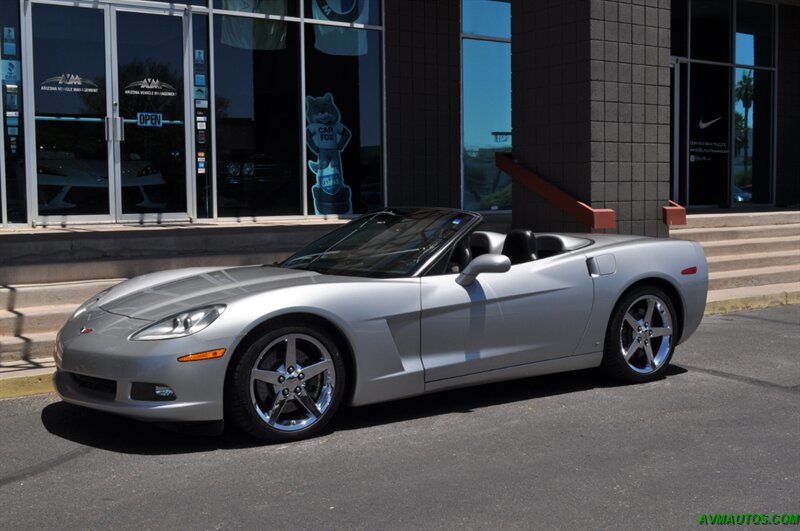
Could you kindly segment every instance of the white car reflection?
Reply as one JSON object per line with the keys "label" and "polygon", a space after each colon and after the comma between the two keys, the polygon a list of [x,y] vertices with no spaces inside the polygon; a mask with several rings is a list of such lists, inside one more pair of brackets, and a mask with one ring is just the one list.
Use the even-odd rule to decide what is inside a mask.
{"label": "white car reflection", "polygon": [[[68,201],[67,196],[73,187],[86,188],[108,188],[108,165],[106,160],[80,160],[63,157],[44,157],[40,151],[37,167],[38,185],[43,186],[60,186],[59,192],[50,199],[40,203],[39,210],[58,210],[75,208],[77,204]],[[166,203],[152,200],[144,186],[166,185],[165,177],[147,160],[126,160],[121,162],[122,188],[138,187],[143,199],[136,206],[149,209],[165,209]]]}

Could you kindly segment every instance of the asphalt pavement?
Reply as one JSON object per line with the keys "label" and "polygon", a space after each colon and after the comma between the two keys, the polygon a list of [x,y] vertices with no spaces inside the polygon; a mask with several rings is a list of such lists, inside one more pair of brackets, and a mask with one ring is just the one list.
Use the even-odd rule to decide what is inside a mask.
{"label": "asphalt pavement", "polygon": [[538,377],[342,411],[334,429],[320,438],[287,445],[265,445],[233,432],[214,437],[168,432],[153,426],[68,405],[49,394],[0,401],[0,529],[476,529],[499,528],[524,529],[681,529],[694,527],[705,513],[800,513],[800,305],[707,317],[694,337],[678,348],[667,378],[644,385],[617,385],[592,370]]}

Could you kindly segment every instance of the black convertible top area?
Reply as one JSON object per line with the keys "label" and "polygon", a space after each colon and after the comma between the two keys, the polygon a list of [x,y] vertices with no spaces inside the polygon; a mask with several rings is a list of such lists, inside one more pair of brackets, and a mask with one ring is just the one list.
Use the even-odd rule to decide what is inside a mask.
{"label": "black convertible top area", "polygon": [[310,270],[326,274],[383,278],[411,277],[421,271],[444,251],[450,242],[456,241],[482,221],[482,215],[464,210],[436,208],[386,208],[371,212],[318,239],[281,263],[281,267]]}
{"label": "black convertible top area", "polygon": [[371,212],[349,223],[307,246],[283,262],[280,267],[309,270],[325,274],[379,278],[400,278],[428,274],[458,273],[466,267],[472,259],[486,253],[507,255],[513,265],[545,258],[578,249],[591,244],[591,239],[559,234],[536,234],[526,229],[515,229],[506,234],[495,232],[473,230],[484,220],[480,214],[463,210],[439,208],[386,208]]}

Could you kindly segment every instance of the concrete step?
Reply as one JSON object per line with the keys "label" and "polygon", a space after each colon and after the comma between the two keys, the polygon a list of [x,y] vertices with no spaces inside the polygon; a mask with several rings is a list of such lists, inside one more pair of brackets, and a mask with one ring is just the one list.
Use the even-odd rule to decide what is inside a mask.
{"label": "concrete step", "polygon": [[766,225],[735,227],[711,228],[677,229],[670,231],[670,237],[679,239],[692,240],[702,242],[712,241],[749,239],[771,237],[794,237],[800,241],[800,223],[785,223],[787,224]]}
{"label": "concrete step", "polygon": [[701,242],[704,252],[707,258],[727,255],[744,254],[751,254],[765,252],[790,251],[800,252],[800,238],[793,236],[786,236],[784,237],[773,237],[755,238],[747,240],[723,240],[708,242]]}
{"label": "concrete step", "polygon": [[60,329],[78,305],[74,304],[24,308],[12,310],[0,310],[0,336],[26,336],[33,333],[47,332]]}
{"label": "concrete step", "polygon": [[94,295],[119,283],[125,279],[118,279],[95,280],[68,282],[61,282],[45,284],[7,285],[0,287],[0,307],[8,312],[33,307],[71,305],[77,306]]}
{"label": "concrete step", "polygon": [[795,265],[784,266],[764,267],[760,268],[725,271],[713,273],[709,273],[709,291],[724,289],[752,286],[763,286],[769,284],[787,283],[800,282],[800,269]]}
{"label": "concrete step", "polygon": [[709,272],[716,272],[774,266],[791,265],[796,265],[800,270],[800,250],[791,250],[789,251],[782,251],[755,253],[738,254],[708,257]]}
{"label": "concrete step", "polygon": [[19,360],[29,360],[31,359],[52,356],[54,350],[55,340],[57,334],[56,330],[47,332],[36,333],[25,336],[0,336],[0,362]]}
{"label": "concrete step", "polygon": [[[800,223],[800,211],[785,211],[781,212],[732,213],[718,214],[691,214],[687,215],[687,220],[686,229],[694,229],[749,226],[764,225],[774,225],[796,223]],[[683,227],[670,230],[682,230]]]}

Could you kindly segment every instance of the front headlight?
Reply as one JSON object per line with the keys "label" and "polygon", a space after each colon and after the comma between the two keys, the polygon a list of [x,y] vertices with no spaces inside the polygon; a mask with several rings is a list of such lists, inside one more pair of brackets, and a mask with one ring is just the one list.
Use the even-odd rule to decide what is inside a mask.
{"label": "front headlight", "polygon": [[111,290],[111,288],[102,291],[89,299],[80,305],[75,311],[70,318],[70,321],[83,313],[95,305],[99,300],[101,298]]}
{"label": "front headlight", "polygon": [[143,329],[137,332],[130,337],[131,340],[159,340],[185,337],[200,331],[204,329],[212,323],[219,317],[226,307],[225,305],[214,305],[177,314],[162,320]]}

